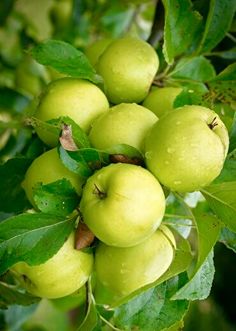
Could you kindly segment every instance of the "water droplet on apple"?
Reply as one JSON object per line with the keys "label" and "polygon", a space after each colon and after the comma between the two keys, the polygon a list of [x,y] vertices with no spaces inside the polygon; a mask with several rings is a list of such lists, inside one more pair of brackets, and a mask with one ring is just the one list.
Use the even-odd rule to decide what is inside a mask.
{"label": "water droplet on apple", "polygon": [[146,152],[145,154],[145,158],[148,159],[150,159],[151,158],[153,153],[151,152]]}
{"label": "water droplet on apple", "polygon": [[167,149],[167,153],[171,154],[174,153],[175,150],[172,148],[168,147]]}
{"label": "water droplet on apple", "polygon": [[176,125],[180,125],[181,123],[181,121],[177,121],[176,124]]}
{"label": "water droplet on apple", "polygon": [[179,185],[183,182],[179,180],[175,180],[174,183],[175,185]]}
{"label": "water droplet on apple", "polygon": [[165,160],[167,161],[163,162],[167,165],[169,164],[169,161]]}

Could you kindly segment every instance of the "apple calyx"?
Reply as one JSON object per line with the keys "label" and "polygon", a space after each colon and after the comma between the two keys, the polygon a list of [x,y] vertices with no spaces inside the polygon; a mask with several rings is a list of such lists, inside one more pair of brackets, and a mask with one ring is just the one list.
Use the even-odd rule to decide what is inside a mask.
{"label": "apple calyx", "polygon": [[212,131],[218,124],[217,120],[216,122],[217,118],[218,117],[214,117],[211,123],[208,124],[208,126]]}
{"label": "apple calyx", "polygon": [[99,189],[99,188],[94,182],[94,189],[93,193],[97,195],[99,199],[103,200],[104,199],[107,197],[107,194]]}

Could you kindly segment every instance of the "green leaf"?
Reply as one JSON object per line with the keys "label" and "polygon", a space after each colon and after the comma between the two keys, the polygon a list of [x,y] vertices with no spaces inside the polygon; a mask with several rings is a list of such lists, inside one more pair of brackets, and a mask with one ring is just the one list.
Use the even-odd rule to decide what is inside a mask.
{"label": "green leaf", "polygon": [[236,253],[236,233],[231,231],[227,228],[224,227],[221,232],[220,238],[219,241],[226,245],[226,247],[232,250]]}
{"label": "green leaf", "polygon": [[25,306],[30,305],[39,301],[41,299],[39,298],[31,295],[27,293],[19,292],[15,286],[2,282],[0,282],[0,309],[5,309],[10,305],[20,305]]}
{"label": "green leaf", "polygon": [[22,113],[28,105],[30,101],[27,97],[16,91],[6,87],[0,89],[0,108],[5,109],[6,109],[11,112],[16,113]]}
{"label": "green leaf", "polygon": [[77,207],[79,202],[78,200],[78,196],[75,190],[72,186],[69,180],[63,179],[52,183],[44,185],[40,183],[34,188],[33,193],[33,197],[36,204],[39,210],[47,214],[51,214],[57,216],[66,216],[70,214]]}
{"label": "green leaf", "polygon": [[61,160],[65,167],[66,167],[71,171],[77,174],[82,177],[88,177],[92,174],[92,170],[89,166],[87,162],[85,161],[81,155],[80,151],[73,152],[67,151],[61,146],[59,148],[59,155]]}
{"label": "green leaf", "polygon": [[31,159],[20,157],[16,157],[18,158],[11,159],[2,165],[0,165],[0,210],[4,212],[21,212],[25,209],[30,206],[23,189],[21,186],[21,182],[24,180],[25,173],[29,166],[32,161]]}
{"label": "green leaf", "polygon": [[199,45],[198,52],[200,54],[207,52],[214,48],[224,37],[226,33],[229,29],[231,25],[234,15],[236,7],[236,3],[235,0],[211,0],[204,33],[201,41]]}
{"label": "green leaf", "polygon": [[185,300],[180,300],[172,301],[170,298],[178,289],[181,283],[181,279],[177,276],[153,289],[151,289],[141,294],[125,304],[119,307],[115,310],[114,317],[115,325],[124,330],[129,330],[136,328],[141,331],[160,331],[166,328],[168,328],[180,321],[188,310],[188,302]]}
{"label": "green leaf", "polygon": [[43,263],[55,254],[63,244],[71,232],[74,226],[74,222],[70,220],[61,217],[39,213],[25,213],[10,218],[0,222],[0,274],[4,273],[9,268],[16,263],[20,261],[24,261],[30,265],[35,265]]}
{"label": "green leaf", "polygon": [[[215,184],[219,184],[227,182],[231,182],[235,181],[236,177],[236,155],[234,160],[234,158],[231,159],[230,157],[227,158],[224,164],[224,166],[220,174],[214,181],[211,185]],[[236,153],[236,150],[235,151]]]}
{"label": "green leaf", "polygon": [[202,19],[201,15],[197,11],[193,10],[192,3],[188,0],[162,0],[165,8],[165,16],[164,39],[163,52],[167,63],[171,64],[176,56],[180,55],[183,53],[189,53],[189,49],[194,45],[194,41],[198,39],[199,32],[201,31]]}
{"label": "green leaf", "polygon": [[56,70],[64,74],[74,77],[88,80],[94,83],[102,82],[100,76],[98,76],[85,55],[80,51],[75,48],[71,45],[63,41],[57,40],[49,40],[39,44],[32,49],[31,53],[35,60],[44,65],[50,66]]}
{"label": "green leaf", "polygon": [[89,280],[87,291],[87,297],[88,305],[87,312],[85,318],[82,323],[77,330],[78,331],[86,331],[91,330],[91,331],[95,330],[96,327],[99,321],[98,314],[96,307],[96,305],[92,294],[92,290],[90,281]]}
{"label": "green leaf", "polygon": [[187,238],[189,235],[192,228],[192,224],[193,218],[188,206],[184,203],[175,198],[174,194],[170,194],[166,200],[166,208],[164,217],[163,222],[172,228],[174,228],[183,238]]}
{"label": "green leaf", "polygon": [[209,60],[202,56],[197,56],[199,57],[193,57],[181,58],[179,62],[177,64],[174,69],[169,75],[170,76],[174,78],[186,78],[197,81],[201,82],[205,82],[210,80],[214,78],[216,74],[213,66]]}
{"label": "green leaf", "polygon": [[[211,252],[219,237],[220,232],[221,228],[221,224],[219,220],[214,216],[209,214],[204,214],[197,208],[193,209],[194,224],[196,225],[198,241],[198,249],[197,260],[194,267],[192,267],[191,273],[188,281],[178,292],[174,297],[174,299],[186,299],[191,300],[202,299],[206,298],[209,294],[211,287],[211,283],[213,280],[214,271],[214,267],[212,264],[213,254],[211,258]],[[205,274],[207,274],[209,282],[205,281]]]}
{"label": "green leaf", "polygon": [[[191,81],[187,82],[182,81],[183,90],[182,91],[175,99],[173,104],[174,108],[181,107],[185,105],[195,105],[202,104],[204,96],[208,91],[206,87],[203,83]],[[180,83],[180,80],[176,80],[179,81]]]}
{"label": "green leaf", "polygon": [[236,152],[236,113],[235,111],[233,121],[230,133],[230,143],[229,150],[231,153],[234,149]]}
{"label": "green leaf", "polygon": [[219,74],[212,80],[209,81],[208,84],[210,91],[214,96],[214,98],[224,103],[228,103],[235,102],[236,100],[236,63],[234,63],[230,65]]}
{"label": "green leaf", "polygon": [[190,300],[201,300],[205,299],[209,296],[211,289],[215,270],[213,260],[213,250],[212,250],[207,257],[204,262],[197,270],[197,271],[191,279],[191,280],[172,296],[171,300],[181,300],[185,299]]}
{"label": "green leaf", "polygon": [[202,193],[208,202],[210,207],[219,218],[225,225],[227,227],[234,232],[236,232],[236,221],[235,223],[236,215],[236,181],[227,181],[229,182],[217,183],[213,183],[201,190]]}
{"label": "green leaf", "polygon": [[[59,154],[61,159],[63,163],[68,169],[77,174],[83,177],[89,177],[95,170],[107,165],[111,163],[121,162],[128,163],[142,164],[143,160],[142,156],[138,150],[131,146],[124,144],[115,145],[108,149],[104,150],[98,150],[94,148],[82,148],[76,151],[69,151],[65,150],[61,145],[59,148]],[[122,160],[119,158],[122,157]]]}

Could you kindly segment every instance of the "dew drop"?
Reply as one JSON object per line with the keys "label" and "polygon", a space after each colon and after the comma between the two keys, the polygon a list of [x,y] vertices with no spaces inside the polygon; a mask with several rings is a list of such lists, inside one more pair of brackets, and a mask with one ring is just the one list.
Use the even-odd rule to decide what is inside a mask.
{"label": "dew drop", "polygon": [[152,157],[153,153],[151,152],[146,152],[145,154],[145,158],[148,159],[150,159]]}
{"label": "dew drop", "polygon": [[176,185],[180,185],[182,182],[179,180],[175,180],[174,183]]}
{"label": "dew drop", "polygon": [[167,149],[167,153],[171,154],[174,153],[175,150],[172,148],[168,147]]}

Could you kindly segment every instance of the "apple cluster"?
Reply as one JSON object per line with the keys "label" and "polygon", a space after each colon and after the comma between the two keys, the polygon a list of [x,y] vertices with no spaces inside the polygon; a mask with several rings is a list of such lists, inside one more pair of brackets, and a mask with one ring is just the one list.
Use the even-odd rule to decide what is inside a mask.
{"label": "apple cluster", "polygon": [[[126,296],[140,288],[155,281],[165,273],[172,263],[176,247],[175,237],[169,228],[162,222],[165,210],[165,198],[163,187],[182,193],[196,191],[209,184],[218,176],[223,166],[228,149],[229,140],[227,130],[218,115],[210,109],[197,105],[187,105],[174,110],[173,103],[175,98],[182,91],[181,87],[151,88],[159,66],[159,59],[154,49],[145,41],[132,37],[124,37],[119,39],[100,41],[87,49],[86,54],[104,81],[103,90],[89,81],[68,77],[63,77],[50,83],[42,96],[34,116],[45,122],[67,115],[78,124],[88,136],[91,144],[96,149],[105,150],[119,144],[126,144],[135,148],[143,155],[144,166],[120,162],[112,163],[97,170],[87,179],[83,178],[67,169],[57,153],[58,136],[53,132],[48,132],[42,127],[36,128],[37,135],[50,148],[33,161],[27,172],[22,185],[33,207],[37,209],[33,197],[33,189],[38,182],[45,184],[64,178],[69,180],[80,198],[79,208],[83,221],[98,240],[93,254],[74,248],[74,233],[72,233],[61,249],[50,259],[40,266],[29,266],[23,262],[17,263],[13,268],[27,290],[32,293],[41,297],[56,298],[71,294],[84,285],[94,270],[98,281],[117,298]],[[59,263],[64,268],[58,268]]]}

